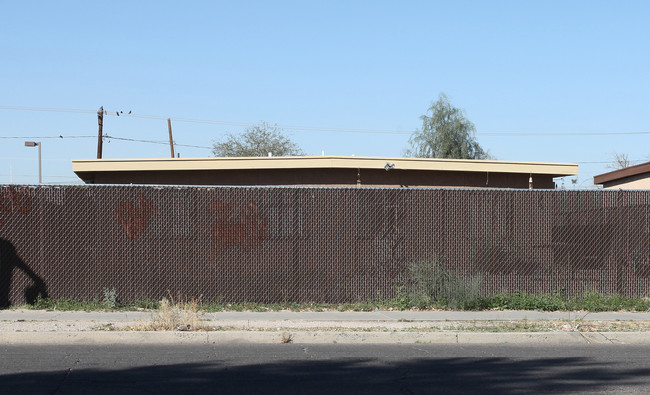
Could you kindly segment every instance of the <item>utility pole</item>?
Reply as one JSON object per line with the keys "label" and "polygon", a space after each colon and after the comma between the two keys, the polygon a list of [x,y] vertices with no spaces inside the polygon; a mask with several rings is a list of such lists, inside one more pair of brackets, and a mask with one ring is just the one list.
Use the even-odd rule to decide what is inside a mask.
{"label": "utility pole", "polygon": [[174,149],[172,134],[171,120],[172,119],[168,118],[168,123],[169,137],[171,153],[171,158],[175,158]]}
{"label": "utility pole", "polygon": [[103,138],[102,140],[103,128],[103,120],[104,110],[102,105],[97,112],[98,118],[98,142],[97,155],[97,159],[101,159],[102,157],[102,146]]}

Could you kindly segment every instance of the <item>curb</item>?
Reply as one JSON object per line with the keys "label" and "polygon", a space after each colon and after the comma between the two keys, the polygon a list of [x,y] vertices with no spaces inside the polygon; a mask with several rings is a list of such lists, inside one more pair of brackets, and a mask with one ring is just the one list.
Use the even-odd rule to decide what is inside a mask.
{"label": "curb", "polygon": [[0,345],[78,345],[101,344],[276,344],[288,343],[301,344],[487,344],[508,344],[527,345],[544,344],[548,345],[579,344],[650,344],[650,332],[525,332],[511,333],[507,332],[493,333],[467,332],[330,332],[308,331],[277,332],[249,331],[184,332],[115,331],[107,332],[8,332],[0,333]]}

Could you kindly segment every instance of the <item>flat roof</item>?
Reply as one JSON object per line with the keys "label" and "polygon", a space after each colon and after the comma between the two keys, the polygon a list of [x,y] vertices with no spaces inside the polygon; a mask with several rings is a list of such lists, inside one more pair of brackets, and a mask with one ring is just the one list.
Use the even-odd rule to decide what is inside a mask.
{"label": "flat roof", "polygon": [[409,170],[508,173],[543,174],[556,177],[577,175],[578,171],[578,164],[574,163],[527,162],[517,161],[444,159],[433,158],[400,158],[337,156],[294,156],[290,157],[218,157],[196,158],[143,158],[121,159],[76,159],[72,161],[73,171],[81,178],[88,173],[103,172],[156,171],[240,170],[247,169],[269,170],[276,169],[312,169],[339,168],[384,169],[387,163],[394,165],[394,169]]}
{"label": "flat roof", "polygon": [[641,164],[620,169],[594,176],[594,184],[602,184],[613,181],[641,174],[650,172],[650,162],[646,162]]}

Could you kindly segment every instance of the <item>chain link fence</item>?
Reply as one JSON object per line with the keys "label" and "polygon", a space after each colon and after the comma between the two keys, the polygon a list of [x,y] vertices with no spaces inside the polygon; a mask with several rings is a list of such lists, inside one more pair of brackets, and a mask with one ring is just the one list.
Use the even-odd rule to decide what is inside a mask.
{"label": "chain link fence", "polygon": [[33,300],[40,294],[56,299],[101,300],[105,289],[115,289],[120,301],[158,300],[165,296],[201,297],[204,302],[352,302],[394,297],[398,286],[408,284],[408,267],[415,262],[439,261],[467,282],[479,276],[482,295],[519,290],[535,293],[549,293],[561,288],[571,296],[588,290],[630,296],[650,295],[650,191],[572,191],[464,189],[255,187],[55,186],[0,186],[0,305],[19,304]]}

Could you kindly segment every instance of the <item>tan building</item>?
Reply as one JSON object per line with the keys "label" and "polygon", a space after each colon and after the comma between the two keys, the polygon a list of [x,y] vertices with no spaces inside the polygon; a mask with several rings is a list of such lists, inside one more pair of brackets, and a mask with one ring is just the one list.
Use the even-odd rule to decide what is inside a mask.
{"label": "tan building", "polygon": [[132,159],[89,159],[73,160],[73,170],[85,183],[107,184],[194,185],[317,186],[438,187],[529,188],[530,179],[535,189],[555,189],[553,178],[576,175],[579,165],[570,163],[519,162],[508,161],[405,158],[351,157],[335,156],[314,156],[310,157],[236,157]]}
{"label": "tan building", "polygon": [[629,167],[598,175],[594,177],[594,184],[602,184],[604,189],[650,189],[650,161],[642,164]]}

